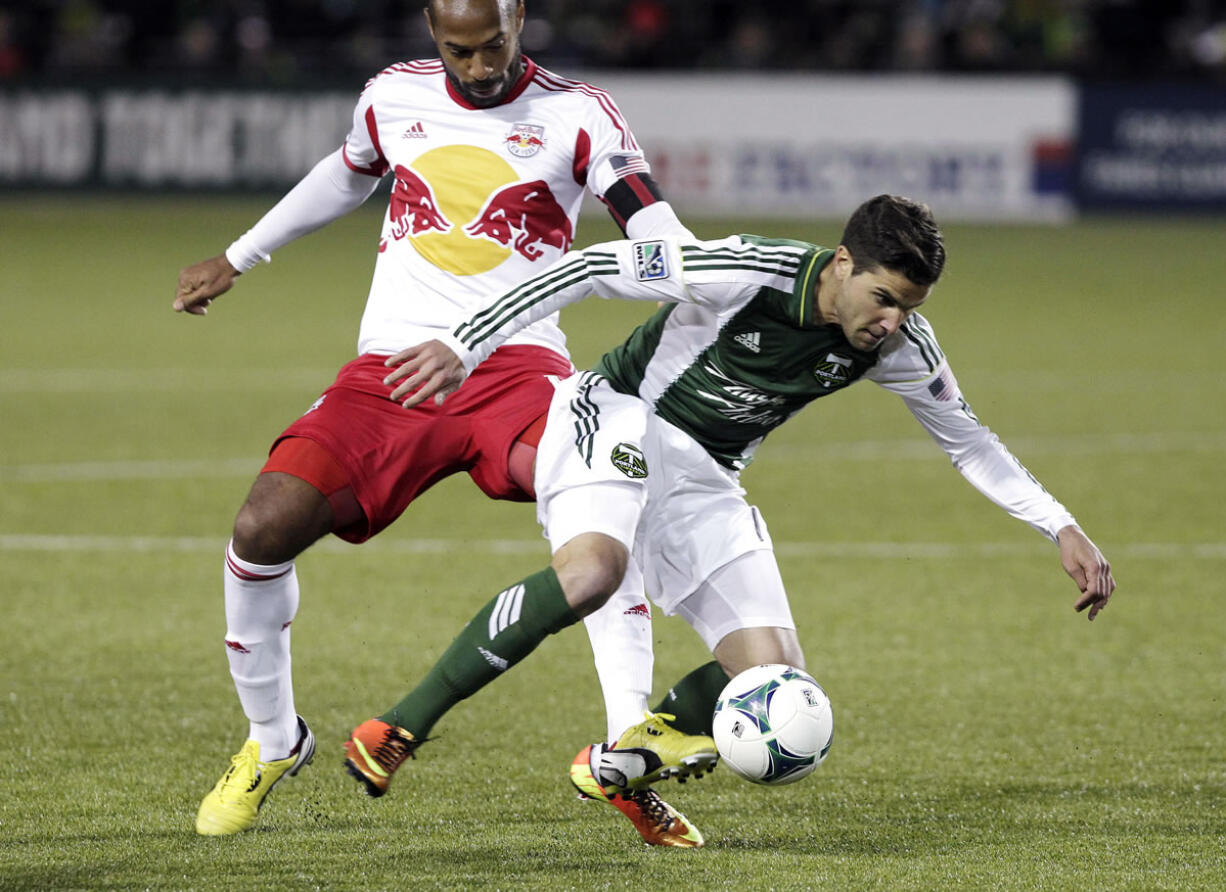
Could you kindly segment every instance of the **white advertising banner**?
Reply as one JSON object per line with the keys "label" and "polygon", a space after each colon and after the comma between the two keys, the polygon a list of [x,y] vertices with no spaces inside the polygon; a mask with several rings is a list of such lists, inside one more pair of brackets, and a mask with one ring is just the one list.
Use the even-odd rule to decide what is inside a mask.
{"label": "white advertising banner", "polygon": [[[894,191],[929,203],[940,219],[1057,220],[1070,214],[1077,103],[1075,86],[1060,78],[889,76],[627,74],[590,72],[582,77],[613,94],[647,152],[663,192],[685,217],[839,217],[871,195]],[[0,92],[0,187],[206,190],[285,189],[340,143],[349,126],[357,91],[148,90],[100,87]]]}
{"label": "white advertising banner", "polygon": [[593,82],[613,94],[648,154],[665,195],[688,215],[842,216],[867,197],[883,192],[901,193],[929,203],[941,219],[1059,220],[1070,214],[1077,89],[1061,78],[768,75],[631,77],[612,73],[590,77]]}

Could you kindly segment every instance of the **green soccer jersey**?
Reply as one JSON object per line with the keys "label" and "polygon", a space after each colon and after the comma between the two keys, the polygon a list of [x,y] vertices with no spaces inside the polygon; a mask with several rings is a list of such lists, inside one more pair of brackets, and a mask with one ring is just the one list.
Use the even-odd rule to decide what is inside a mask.
{"label": "green soccer jersey", "polygon": [[[838,326],[823,323],[814,304],[819,273],[835,252],[804,242],[743,235],[709,242],[666,239],[598,245],[570,255],[543,275],[530,279],[455,331],[458,343],[452,345],[470,369],[516,329],[588,294],[667,303],[621,345],[605,355],[596,368],[620,391],[641,396],[663,418],[690,434],[722,465],[737,470],[746,467],[761,439],[808,403],[850,385],[878,363],[880,351],[865,352],[852,347]],[[917,375],[934,373],[940,352],[932,339],[930,355]]]}
{"label": "green soccer jersey", "polygon": [[842,389],[862,376],[877,360],[877,354],[853,349],[840,330],[816,317],[814,291],[818,274],[833,256],[833,251],[808,244],[742,235],[740,245],[710,250],[694,245],[681,245],[681,275],[686,279],[743,270],[769,275],[769,282],[730,290],[729,299],[717,314],[696,304],[674,304],[663,307],[624,343],[606,354],[595,367],[618,391],[644,396],[660,416],[691,435],[720,463],[734,469],[744,468],[760,440],[809,402]]}
{"label": "green soccer jersey", "polygon": [[602,359],[596,369],[620,391],[640,396],[659,415],[700,443],[717,462],[735,472],[746,466],[763,438],[809,402],[840,390],[863,377],[896,394],[969,482],[1005,510],[1052,538],[1074,519],[972,413],[926,319],[915,312],[872,353],[853,349],[837,326],[823,324],[814,305],[819,274],[834,252],[812,244],[744,235],[713,241],[671,238],[605,243],[569,253],[542,273],[488,302],[484,309],[439,339],[455,352],[469,372],[521,327],[588,296],[662,302],[665,306]]}

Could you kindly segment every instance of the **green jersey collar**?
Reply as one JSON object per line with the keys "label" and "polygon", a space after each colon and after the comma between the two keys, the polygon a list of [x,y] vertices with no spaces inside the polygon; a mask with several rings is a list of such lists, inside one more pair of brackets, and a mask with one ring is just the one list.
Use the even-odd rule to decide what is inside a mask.
{"label": "green jersey collar", "polygon": [[794,296],[798,310],[798,319],[800,328],[817,328],[827,324],[819,316],[815,292],[821,270],[830,262],[834,255],[834,249],[815,247],[814,251],[802,261],[801,270],[796,280]]}

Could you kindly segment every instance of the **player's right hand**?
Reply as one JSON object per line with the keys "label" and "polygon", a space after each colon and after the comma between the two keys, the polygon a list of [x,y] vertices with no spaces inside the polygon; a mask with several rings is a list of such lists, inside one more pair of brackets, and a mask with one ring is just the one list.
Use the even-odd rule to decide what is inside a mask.
{"label": "player's right hand", "polygon": [[229,290],[240,273],[231,265],[226,257],[222,254],[180,270],[177,289],[173,307],[176,312],[185,312],[195,315],[205,315],[213,299]]}
{"label": "player's right hand", "polygon": [[1088,619],[1092,621],[1107,604],[1116,586],[1109,562],[1098,548],[1077,525],[1069,525],[1059,530],[1057,537],[1064,569],[1077,585],[1081,594],[1073,606],[1078,613],[1088,609]]}
{"label": "player's right hand", "polygon": [[390,399],[402,401],[403,408],[411,408],[434,396],[435,404],[441,404],[446,396],[458,389],[467,375],[462,362],[452,350],[440,341],[432,340],[405,349],[387,359],[384,366],[397,368],[383,380],[387,386],[396,385],[390,395]]}

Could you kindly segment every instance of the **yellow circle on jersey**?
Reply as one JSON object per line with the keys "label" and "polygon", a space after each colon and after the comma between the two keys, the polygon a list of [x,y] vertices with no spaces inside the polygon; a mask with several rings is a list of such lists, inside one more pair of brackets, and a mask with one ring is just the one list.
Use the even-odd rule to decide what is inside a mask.
{"label": "yellow circle on jersey", "polygon": [[439,209],[453,225],[446,233],[432,231],[411,237],[412,246],[427,260],[439,268],[456,275],[476,275],[495,268],[510,255],[511,249],[484,238],[474,238],[465,233],[464,227],[474,220],[496,190],[518,179],[516,172],[507,162],[489,150],[469,145],[452,145],[431,150],[418,157],[412,165],[430,185]]}

